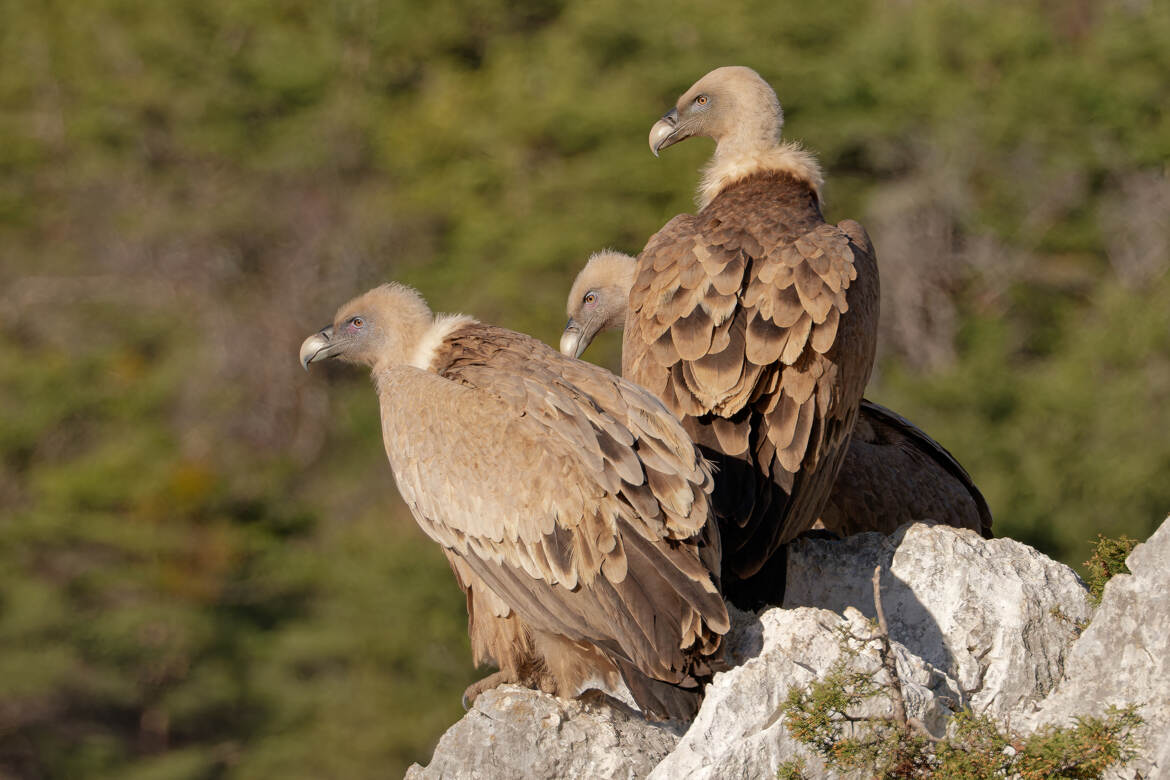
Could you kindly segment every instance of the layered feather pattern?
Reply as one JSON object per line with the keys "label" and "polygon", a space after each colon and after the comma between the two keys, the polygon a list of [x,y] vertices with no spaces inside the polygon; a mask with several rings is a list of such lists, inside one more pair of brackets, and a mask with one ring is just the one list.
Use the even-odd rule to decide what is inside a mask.
{"label": "layered feather pattern", "polygon": [[469,321],[450,331],[436,346],[427,372],[403,365],[387,369],[378,378],[386,449],[402,494],[423,530],[444,548],[468,597],[471,634],[478,661],[490,661],[517,673],[534,659],[552,675],[555,692],[573,696],[586,671],[598,678],[620,674],[642,706],[657,714],[684,718],[697,703],[701,683],[720,665],[720,639],[730,626],[718,585],[720,542],[709,504],[712,472],[678,422],[652,394],[593,365],[566,358],[527,336]]}
{"label": "layered feather pattern", "polygon": [[814,525],[843,457],[874,356],[878,294],[876,265],[869,240],[857,223],[827,224],[821,216],[818,190],[807,179],[779,171],[761,171],[738,178],[718,192],[698,214],[677,216],[652,237],[637,261],[624,340],[623,374],[659,395],[719,466],[714,501],[724,535],[724,578],[748,579],[762,567],[778,546]]}

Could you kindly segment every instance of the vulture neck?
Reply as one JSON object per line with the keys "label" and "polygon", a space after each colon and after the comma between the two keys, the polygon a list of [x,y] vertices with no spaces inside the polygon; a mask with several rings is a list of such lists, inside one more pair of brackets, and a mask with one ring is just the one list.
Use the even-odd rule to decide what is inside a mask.
{"label": "vulture neck", "polygon": [[755,173],[771,172],[784,173],[808,185],[820,206],[821,202],[820,190],[823,183],[823,175],[815,156],[801,147],[799,143],[787,141],[777,141],[767,144],[747,142],[740,134],[733,138],[720,140],[710,161],[703,171],[703,176],[696,199],[699,209],[704,208],[727,187]]}
{"label": "vulture neck", "polygon": [[606,331],[617,329],[623,331],[626,327],[629,308],[628,301],[630,292],[632,288],[632,284],[621,288],[624,293],[624,297],[619,299],[622,302],[620,306],[609,318],[604,329]]}
{"label": "vulture neck", "polygon": [[416,368],[428,371],[433,370],[434,359],[443,344],[452,333],[463,326],[477,322],[472,317],[460,314],[448,314],[437,317],[427,330],[422,334],[415,347],[408,363]]}
{"label": "vulture neck", "polygon": [[433,372],[436,355],[441,351],[448,338],[457,330],[465,325],[478,322],[469,316],[458,314],[436,316],[432,322],[418,323],[417,330],[407,334],[404,344],[414,344],[413,348],[408,346],[405,350],[387,349],[372,367],[372,375],[376,390],[380,398],[386,392],[396,373],[408,367]]}

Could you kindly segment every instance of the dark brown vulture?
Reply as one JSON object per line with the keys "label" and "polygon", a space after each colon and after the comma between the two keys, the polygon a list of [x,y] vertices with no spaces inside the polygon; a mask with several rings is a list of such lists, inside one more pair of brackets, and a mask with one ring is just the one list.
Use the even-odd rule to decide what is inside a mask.
{"label": "dark brown vulture", "polygon": [[878,274],[873,249],[863,227],[851,220],[833,226],[823,220],[819,193],[822,177],[815,159],[797,145],[781,141],[782,112],[774,91],[756,72],[744,67],[724,67],[702,77],[650,131],[650,145],[654,153],[692,136],[711,136],[717,144],[700,186],[699,212],[675,217],[651,238],[637,259],[623,344],[623,375],[653,391],[674,412],[717,469],[712,500],[723,540],[723,585],[728,598],[749,607],[780,597],[782,574],[764,569],[784,543],[814,526],[844,457],[874,356],[878,313]]}
{"label": "dark brown vulture", "polygon": [[[945,448],[908,420],[881,405],[862,399],[857,420],[843,464],[816,526],[842,536],[869,531],[889,533],[904,523],[922,520],[973,530],[990,539],[993,519],[986,501],[963,467]],[[574,281],[567,303],[568,322],[561,339],[562,354],[579,357],[599,332],[624,327],[635,257],[607,250],[593,255]]]}
{"label": "dark brown vulture", "polygon": [[721,640],[730,623],[718,588],[719,538],[709,510],[710,470],[677,421],[651,393],[600,368],[564,357],[535,339],[460,316],[434,316],[416,291],[393,283],[375,289],[340,307],[333,325],[306,339],[299,354],[304,365],[333,356],[370,367],[379,398],[385,448],[400,492],[424,532],[441,545],[467,599],[471,642],[476,662],[497,664],[501,671],[468,688],[467,699],[502,682],[518,682],[564,696],[624,682],[643,711],[653,716],[690,717],[698,707],[702,685],[721,664]]}
{"label": "dark brown vulture", "polygon": [[840,472],[821,515],[820,526],[841,536],[868,531],[890,533],[907,522],[925,520],[974,531],[992,539],[992,514],[983,496],[965,469],[945,448],[908,420],[887,408],[863,398],[851,441]]}

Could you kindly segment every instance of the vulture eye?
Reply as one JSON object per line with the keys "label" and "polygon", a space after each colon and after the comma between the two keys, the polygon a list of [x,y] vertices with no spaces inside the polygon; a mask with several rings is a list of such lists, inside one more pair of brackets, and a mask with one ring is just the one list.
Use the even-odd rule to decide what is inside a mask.
{"label": "vulture eye", "polygon": [[360,317],[354,317],[351,321],[352,325],[356,328],[362,328],[364,325],[364,320]]}
{"label": "vulture eye", "polygon": [[706,105],[708,101],[708,97],[706,95],[700,94],[694,101],[696,105]]}
{"label": "vulture eye", "polygon": [[588,292],[584,297],[584,304],[592,304],[596,302],[597,296],[596,292]]}

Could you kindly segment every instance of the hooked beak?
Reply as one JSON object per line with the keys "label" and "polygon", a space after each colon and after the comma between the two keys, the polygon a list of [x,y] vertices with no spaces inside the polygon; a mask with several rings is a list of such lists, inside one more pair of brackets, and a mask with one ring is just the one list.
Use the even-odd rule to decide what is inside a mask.
{"label": "hooked beak", "polygon": [[560,352],[568,357],[579,358],[583,351],[588,346],[588,342],[582,340],[583,332],[581,326],[573,319],[569,319],[565,327],[560,340]]}
{"label": "hooked beak", "polygon": [[305,339],[301,346],[299,355],[301,364],[307,372],[310,363],[336,356],[343,350],[343,346],[333,341],[334,330],[331,325]]}
{"label": "hooked beak", "polygon": [[679,141],[683,140],[686,136],[680,135],[678,126],[679,118],[677,108],[673,108],[668,112],[652,126],[649,136],[649,143],[652,153],[657,157],[660,151]]}

